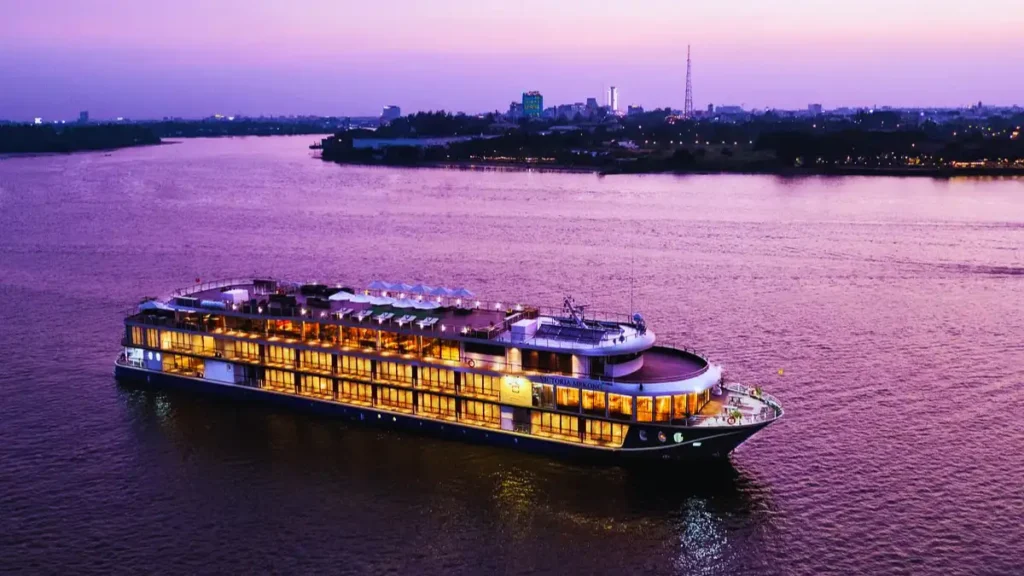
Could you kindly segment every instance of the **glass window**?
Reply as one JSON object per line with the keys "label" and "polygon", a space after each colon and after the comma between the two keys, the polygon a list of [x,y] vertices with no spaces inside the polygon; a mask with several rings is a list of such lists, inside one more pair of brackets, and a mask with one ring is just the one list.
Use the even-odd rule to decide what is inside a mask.
{"label": "glass window", "polygon": [[419,367],[419,387],[427,389],[455,393],[455,372],[449,369],[430,367]]}
{"label": "glass window", "polygon": [[650,422],[653,418],[653,398],[649,396],[636,396],[636,403],[637,421],[644,422]]}
{"label": "glass window", "polygon": [[370,359],[348,356],[339,356],[338,361],[338,373],[365,378],[369,378],[371,373],[371,363]]}
{"label": "glass window", "polygon": [[380,331],[380,350],[397,351],[398,349],[398,336],[394,332],[384,331]]}
{"label": "glass window", "polygon": [[412,386],[412,366],[404,364],[392,362],[378,362],[377,367],[377,380],[384,381],[408,386]]}
{"label": "glass window", "polygon": [[456,420],[456,399],[451,397],[425,393],[419,393],[419,401],[418,412],[431,417],[449,420]]}
{"label": "glass window", "polygon": [[536,435],[552,437],[564,440],[576,441],[580,441],[579,432],[579,417],[547,412],[534,411],[531,415],[531,433]]}
{"label": "glass window", "polygon": [[609,417],[624,420],[632,420],[633,410],[632,404],[633,400],[632,396],[608,393]]}
{"label": "glass window", "polygon": [[533,386],[533,405],[538,407],[554,409],[556,407],[555,400],[554,386],[549,384],[543,384],[535,383]]}
{"label": "glass window", "polygon": [[143,328],[136,326],[132,326],[130,329],[130,343],[140,347],[145,345],[144,337]]}
{"label": "glass window", "polygon": [[333,372],[333,359],[330,353],[307,350],[301,351],[301,366],[304,370],[328,372]]}
{"label": "glass window", "polygon": [[660,396],[655,398],[655,403],[654,420],[658,422],[670,422],[672,415],[672,396]]}
{"label": "glass window", "polygon": [[586,420],[586,433],[585,440],[589,443],[600,445],[613,446],[618,447],[622,445],[628,429],[628,425],[611,422],[594,420]]}
{"label": "glass window", "polygon": [[152,328],[146,328],[146,345],[151,348],[161,348],[160,343],[159,330]]}
{"label": "glass window", "polygon": [[295,363],[295,349],[282,346],[269,345],[267,348],[267,353],[266,364],[271,365],[285,367],[294,367]]}
{"label": "glass window", "polygon": [[348,381],[339,381],[339,389],[338,398],[342,401],[354,404],[371,405],[373,400],[373,394],[372,385],[368,384]]}
{"label": "glass window", "polygon": [[414,407],[413,402],[413,391],[383,386],[377,388],[377,405],[393,410],[412,413]]}
{"label": "glass window", "polygon": [[288,371],[281,370],[265,369],[264,387],[271,390],[288,393],[295,393],[295,373]]}
{"label": "glass window", "polygon": [[304,395],[328,399],[333,399],[333,380],[327,377],[308,375],[302,375],[301,380],[302,384],[300,392]]}
{"label": "glass window", "polygon": [[585,413],[604,416],[606,409],[606,395],[604,391],[582,390],[582,408]]}
{"label": "glass window", "polygon": [[474,424],[494,428],[500,428],[500,408],[498,405],[484,402],[469,400],[461,400],[462,404],[462,409],[461,420]]}
{"label": "glass window", "polygon": [[500,396],[500,381],[499,377],[481,374],[467,372],[462,374],[461,394],[471,396],[498,399]]}
{"label": "glass window", "polygon": [[687,395],[677,395],[673,396],[673,418],[677,420],[685,419],[688,415],[687,406]]}
{"label": "glass window", "polygon": [[580,389],[573,387],[569,387],[557,386],[557,408],[563,410],[578,411],[580,403]]}
{"label": "glass window", "polygon": [[243,341],[234,341],[232,345],[233,353],[233,357],[239,359],[252,362],[260,362],[260,355],[259,344],[255,342]]}

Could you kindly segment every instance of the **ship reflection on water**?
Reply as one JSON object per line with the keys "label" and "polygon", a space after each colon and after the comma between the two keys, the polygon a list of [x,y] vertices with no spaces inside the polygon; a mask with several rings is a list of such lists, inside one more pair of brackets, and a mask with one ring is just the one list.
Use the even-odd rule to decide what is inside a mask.
{"label": "ship reflection on water", "polygon": [[[349,561],[370,554],[372,570],[405,568],[413,560],[422,571],[450,570],[469,562],[479,563],[481,549],[494,565],[473,567],[483,570],[502,570],[509,562],[525,570],[544,570],[558,562],[592,563],[595,568],[666,573],[713,573],[752,566],[758,555],[749,553],[769,544],[775,518],[769,490],[732,461],[694,464],[651,463],[626,467],[591,465],[503,449],[365,427],[323,417],[172,391],[155,391],[119,385],[141,446],[152,446],[161,460],[176,456],[184,461],[180,478],[201,490],[244,490],[247,484],[258,485],[263,505],[237,498],[229,512],[242,521],[234,527],[252,541],[270,525],[315,539],[354,538],[362,544],[334,551]],[[430,553],[383,557],[399,541]],[[391,532],[396,542],[361,541],[365,535]],[[294,518],[280,512],[295,511]]]}

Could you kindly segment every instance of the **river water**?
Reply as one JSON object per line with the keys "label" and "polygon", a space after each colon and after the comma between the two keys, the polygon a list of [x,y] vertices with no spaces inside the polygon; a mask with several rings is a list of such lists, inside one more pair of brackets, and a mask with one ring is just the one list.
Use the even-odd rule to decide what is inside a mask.
{"label": "river water", "polygon": [[[230,573],[477,574],[1020,574],[1024,541],[1024,184],[1020,180],[633,176],[345,167],[310,158],[311,137],[200,140],[106,153],[0,159],[0,574]],[[641,469],[590,466],[494,448],[377,430],[261,405],[240,405],[202,395],[120,388],[111,377],[125,309],[141,298],[202,280],[255,274],[355,284],[377,279],[469,287],[488,299],[557,305],[567,293],[602,310],[641,310],[661,340],[697,348],[723,364],[734,380],[763,386],[783,401],[787,416],[746,443],[725,466]]]}

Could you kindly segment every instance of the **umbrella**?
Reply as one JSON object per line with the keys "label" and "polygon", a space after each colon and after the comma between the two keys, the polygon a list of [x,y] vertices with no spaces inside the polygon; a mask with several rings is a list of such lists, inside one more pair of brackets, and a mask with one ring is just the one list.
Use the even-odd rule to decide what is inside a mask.
{"label": "umbrella", "polygon": [[434,289],[434,288],[421,283],[410,288],[409,292],[414,294],[425,295],[430,295]]}
{"label": "umbrella", "polygon": [[347,292],[341,291],[331,295],[328,299],[331,301],[351,301],[357,295]]}
{"label": "umbrella", "polygon": [[396,283],[391,285],[391,290],[402,292],[408,292],[414,287],[410,285],[405,283]]}
{"label": "umbrella", "polygon": [[379,280],[375,280],[369,284],[368,288],[371,290],[391,290],[393,286],[389,283],[384,281]]}
{"label": "umbrella", "polygon": [[396,308],[411,308],[416,307],[417,302],[409,299],[396,299],[392,305]]}
{"label": "umbrella", "polygon": [[451,295],[456,297],[463,298],[471,298],[475,296],[473,292],[463,287],[464,288],[459,288],[453,291]]}
{"label": "umbrella", "polygon": [[394,305],[395,299],[388,297],[375,297],[371,296],[369,299],[369,303],[374,306],[387,305]]}
{"label": "umbrella", "polygon": [[452,295],[452,291],[450,289],[443,287],[437,287],[430,290],[430,295],[435,296],[444,297],[448,297]]}
{"label": "umbrella", "polygon": [[423,301],[413,303],[416,309],[426,310],[437,309],[441,305],[435,302]]}
{"label": "umbrella", "polygon": [[354,303],[369,303],[373,297],[361,294],[352,294],[347,300]]}

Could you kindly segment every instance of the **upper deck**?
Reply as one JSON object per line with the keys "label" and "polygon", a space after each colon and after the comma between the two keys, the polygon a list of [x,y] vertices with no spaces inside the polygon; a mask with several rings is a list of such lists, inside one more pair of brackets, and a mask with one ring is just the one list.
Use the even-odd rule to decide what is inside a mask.
{"label": "upper deck", "polygon": [[[559,310],[526,305],[483,301],[464,288],[455,290],[398,284],[395,289],[384,288],[392,284],[377,281],[368,288],[356,289],[339,285],[305,284],[256,279],[217,281],[180,289],[150,305],[183,312],[201,312],[260,318],[292,319],[352,326],[364,325],[402,333],[424,333],[457,340],[467,339],[491,341],[494,345],[523,347],[592,356],[599,356],[639,352],[654,346],[655,334],[639,326],[626,314],[591,313],[582,325]],[[275,305],[272,299],[291,298],[295,304]]]}

